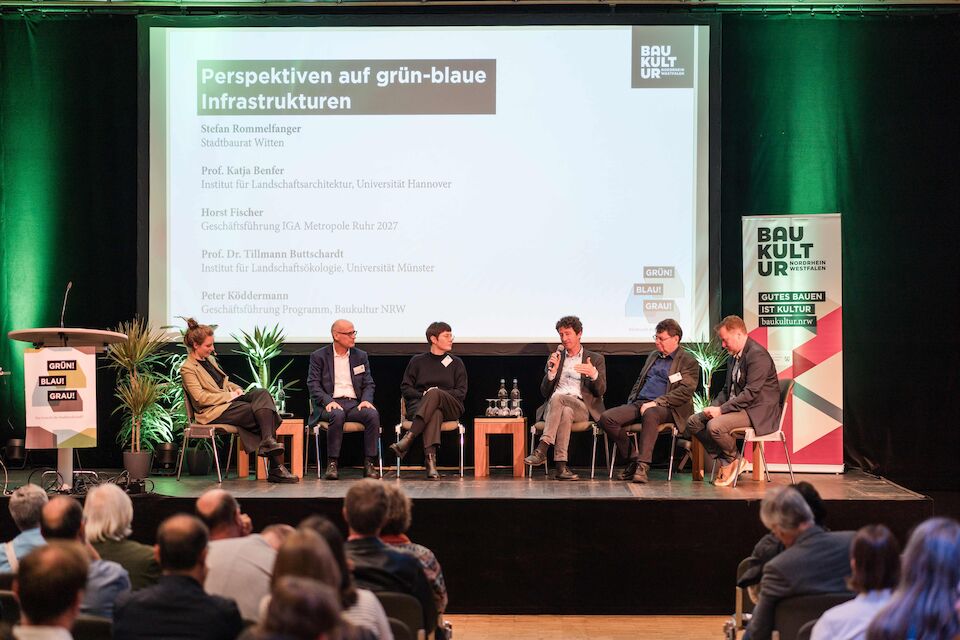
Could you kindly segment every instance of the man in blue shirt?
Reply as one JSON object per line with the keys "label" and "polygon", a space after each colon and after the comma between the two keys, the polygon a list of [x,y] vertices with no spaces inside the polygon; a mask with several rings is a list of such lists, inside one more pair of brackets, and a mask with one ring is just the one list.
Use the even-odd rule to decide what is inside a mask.
{"label": "man in blue shirt", "polygon": [[11,496],[8,507],[11,516],[21,533],[12,540],[4,544],[0,553],[0,573],[17,573],[19,560],[35,548],[45,544],[40,529],[41,516],[42,510],[48,499],[45,491],[35,484],[27,484],[16,489]]}
{"label": "man in blue shirt", "polygon": [[[656,350],[649,355],[628,397],[626,404],[607,410],[601,415],[598,424],[616,444],[621,458],[628,460],[627,466],[619,476],[620,480],[632,480],[638,483],[646,483],[660,424],[671,423],[682,429],[693,412],[692,398],[696,390],[700,371],[696,360],[684,349],[679,348],[683,330],[674,319],[665,319],[657,324],[654,337]],[[628,426],[641,422],[639,451],[631,451]]]}

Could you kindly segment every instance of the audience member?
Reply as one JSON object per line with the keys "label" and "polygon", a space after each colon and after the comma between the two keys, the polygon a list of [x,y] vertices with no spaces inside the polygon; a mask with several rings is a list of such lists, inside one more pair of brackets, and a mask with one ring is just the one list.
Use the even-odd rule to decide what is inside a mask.
{"label": "audience member", "polygon": [[761,502],[760,515],[763,524],[783,543],[785,550],[765,564],[761,581],[760,597],[744,636],[743,640],[767,640],[771,637],[775,607],[780,600],[794,595],[841,592],[847,590],[845,580],[849,573],[849,550],[854,532],[828,532],[816,524],[811,509],[797,490],[790,486],[771,489]]}
{"label": "audience member", "polygon": [[113,640],[179,640],[234,640],[244,626],[237,606],[233,601],[205,593],[203,589],[208,548],[208,529],[200,520],[190,515],[178,514],[167,519],[158,527],[156,553],[163,574],[156,585],[120,597],[116,605]]}
{"label": "audience member", "polygon": [[71,640],[70,630],[80,611],[83,591],[88,579],[88,562],[83,548],[75,542],[56,541],[32,551],[22,558],[14,587],[21,605],[21,624],[14,628],[14,636],[19,640]]}
{"label": "audience member", "polygon": [[447,591],[441,567],[435,555],[429,548],[412,542],[406,534],[412,524],[412,501],[399,486],[388,483],[385,487],[388,499],[388,508],[386,518],[380,533],[380,539],[392,547],[411,554],[418,560],[432,589],[437,610],[441,614],[445,611],[448,601]]}
{"label": "audience member", "polygon": [[899,580],[900,568],[900,548],[896,539],[887,527],[880,525],[869,525],[860,529],[855,535],[850,550],[850,566],[853,573],[848,586],[858,594],[855,599],[826,611],[818,620],[812,631],[811,640],[863,640],[868,625],[875,615],[890,599],[892,590]]}
{"label": "audience member", "polygon": [[341,582],[339,588],[342,615],[345,620],[355,625],[364,627],[373,631],[380,640],[387,640],[393,637],[387,616],[381,603],[372,591],[356,587],[346,558],[343,538],[338,528],[328,518],[314,514],[300,523],[300,527],[314,530],[326,541],[341,574]]}
{"label": "audience member", "polygon": [[[288,537],[278,552],[273,574],[272,587],[282,578],[290,576],[309,578],[338,590],[341,584],[341,575],[335,559],[325,540],[315,530],[304,528],[296,531]],[[378,636],[371,629],[356,626],[344,620],[338,632],[341,640],[376,640]],[[261,618],[266,615],[271,597],[267,595],[261,605]]]}
{"label": "audience member", "polygon": [[340,640],[342,636],[337,633],[341,622],[339,605],[335,590],[331,587],[311,579],[293,576],[287,576],[277,581],[267,610],[261,623],[240,636],[242,640],[326,640],[330,638]]}
{"label": "audience member", "polygon": [[101,559],[116,562],[126,569],[129,575],[132,590],[137,590],[155,584],[160,576],[160,569],[151,546],[128,539],[132,532],[133,508],[130,497],[118,486],[108,483],[93,488],[87,495],[84,505],[85,534],[87,539],[98,553]]}
{"label": "audience member", "polygon": [[244,619],[254,621],[259,620],[259,606],[261,601],[270,591],[270,584],[277,551],[263,535],[250,533],[252,527],[249,517],[242,513],[236,499],[224,489],[211,489],[202,494],[196,501],[196,513],[210,530],[211,540],[207,557],[207,578],[204,587],[207,593],[221,596],[235,600]]}
{"label": "audience member", "polygon": [[378,537],[386,516],[388,502],[383,483],[370,479],[364,479],[352,486],[345,495],[343,513],[350,533],[346,546],[347,557],[353,564],[354,577],[358,585],[376,592],[383,591],[407,593],[417,598],[422,608],[424,629],[428,636],[436,627],[437,614],[431,589],[418,561],[411,555],[391,548],[381,541]]}
{"label": "audience member", "polygon": [[288,536],[296,530],[292,525],[282,524],[273,524],[264,528],[260,534],[272,548],[279,549]]}
{"label": "audience member", "polygon": [[10,541],[3,545],[3,551],[0,555],[0,573],[17,573],[19,560],[36,548],[44,544],[40,529],[40,524],[42,508],[48,501],[47,495],[38,485],[27,484],[15,489],[9,500],[8,509],[10,514],[20,533]]}
{"label": "audience member", "polygon": [[41,529],[45,541],[60,540],[78,542],[83,548],[89,561],[87,581],[81,606],[81,613],[109,618],[113,617],[114,604],[119,595],[130,591],[130,579],[127,571],[116,562],[102,560],[85,538],[82,506],[77,499],[67,496],[56,496],[43,507]]}
{"label": "audience member", "polygon": [[[785,547],[778,537],[769,531],[757,542],[750,556],[747,560],[748,564],[738,578],[737,585],[742,588],[746,588],[752,601],[756,603],[759,596],[759,585],[765,563],[783,551]],[[826,530],[825,522],[826,516],[826,507],[821,497],[813,485],[806,481],[802,481],[793,486],[801,494],[813,513],[815,524]]]}
{"label": "audience member", "polygon": [[932,518],[919,525],[910,536],[903,555],[900,581],[889,602],[874,618],[867,629],[866,640],[952,640],[960,634],[960,623],[954,605],[958,598],[958,584],[960,580],[960,524],[948,518]]}

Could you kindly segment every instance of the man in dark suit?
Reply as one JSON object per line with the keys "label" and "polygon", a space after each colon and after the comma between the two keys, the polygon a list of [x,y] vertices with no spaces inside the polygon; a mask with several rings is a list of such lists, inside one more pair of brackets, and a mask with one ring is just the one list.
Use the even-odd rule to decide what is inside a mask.
{"label": "man in dark suit", "polygon": [[327,439],[328,464],[324,479],[335,480],[339,478],[338,463],[345,422],[357,422],[364,425],[364,477],[380,477],[375,465],[380,428],[380,416],[373,403],[375,386],[367,353],[354,347],[357,333],[352,322],[341,319],[334,322],[331,328],[333,343],[317,350],[311,355],[307,383],[314,406],[314,412],[310,419],[311,426],[320,421],[328,422]]}
{"label": "man in dark suit", "polygon": [[855,531],[828,532],[814,523],[813,513],[804,498],[795,488],[787,486],[770,490],[761,503],[760,514],[762,522],[784,544],[785,550],[765,564],[760,585],[760,597],[742,640],[767,640],[771,637],[776,606],[782,600],[792,596],[843,592],[848,591],[847,578],[851,574],[849,551]]}
{"label": "man in dark suit", "polygon": [[[697,362],[686,350],[679,348],[683,330],[674,319],[665,319],[657,324],[655,331],[656,350],[649,355],[627,399],[627,404],[607,410],[602,414],[598,423],[614,441],[622,458],[629,460],[627,467],[618,477],[622,480],[632,480],[638,483],[646,483],[660,424],[672,423],[682,430],[693,411],[692,398],[697,388],[700,371]],[[627,426],[641,422],[639,451],[631,451]]]}
{"label": "man in dark suit", "polygon": [[232,600],[206,594],[202,586],[205,578],[208,541],[208,531],[205,525],[194,516],[179,514],[166,519],[158,528],[155,549],[163,574],[156,585],[120,597],[117,602],[114,616],[113,639],[118,640],[234,640],[244,628],[237,604]]}
{"label": "man in dark suit", "polygon": [[362,479],[349,489],[344,499],[343,515],[349,529],[349,537],[345,545],[346,556],[353,566],[353,573],[357,586],[374,591],[406,593],[415,597],[421,603],[424,628],[428,637],[437,625],[437,612],[432,590],[417,558],[412,554],[391,548],[378,537],[386,517],[389,501],[382,483]]}
{"label": "man in dark suit", "polygon": [[583,348],[581,342],[583,328],[580,319],[575,316],[566,316],[557,321],[556,328],[562,344],[548,359],[544,377],[541,383],[541,392],[546,401],[537,411],[536,418],[545,422],[542,436],[537,447],[523,462],[534,466],[546,463],[549,446],[555,446],[554,457],[557,467],[556,480],[579,480],[578,476],[567,467],[569,439],[573,423],[599,419],[604,410],[603,398],[606,388],[605,358],[600,354]]}
{"label": "man in dark suit", "polygon": [[704,411],[691,416],[687,423],[688,432],[699,439],[708,453],[712,455],[721,466],[715,481],[716,486],[730,486],[746,464],[745,458],[738,461],[736,438],[729,432],[738,428],[752,427],[758,435],[766,435],[778,431],[780,414],[779,385],[775,364],[767,350],[747,335],[745,323],[740,317],[733,315],[725,317],[716,328],[721,344],[731,356],[728,360],[724,388]]}

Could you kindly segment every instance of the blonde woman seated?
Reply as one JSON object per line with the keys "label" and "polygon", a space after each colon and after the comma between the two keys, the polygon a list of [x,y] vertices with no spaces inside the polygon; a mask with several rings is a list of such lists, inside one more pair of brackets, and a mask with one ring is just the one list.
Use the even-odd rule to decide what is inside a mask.
{"label": "blonde woman seated", "polygon": [[300,481],[283,466],[283,447],[277,442],[275,435],[281,421],[272,397],[266,389],[253,389],[245,393],[239,385],[231,382],[215,360],[213,329],[207,325],[201,325],[191,318],[187,322],[187,330],[184,336],[184,342],[188,351],[188,358],[181,367],[180,371],[186,393],[193,408],[197,424],[229,424],[238,428],[238,436],[245,451],[268,459],[268,481],[279,483],[295,483]]}

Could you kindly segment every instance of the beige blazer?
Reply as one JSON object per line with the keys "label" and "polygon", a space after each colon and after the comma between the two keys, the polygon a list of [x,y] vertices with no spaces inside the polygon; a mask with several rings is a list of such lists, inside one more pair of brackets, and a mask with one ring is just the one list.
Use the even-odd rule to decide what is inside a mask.
{"label": "beige blazer", "polygon": [[224,384],[223,388],[218,387],[214,380],[190,352],[187,359],[181,367],[180,372],[183,384],[195,413],[195,422],[199,424],[211,424],[222,414],[233,399],[233,391],[243,389],[238,385],[229,381],[229,378],[218,365],[214,357],[210,356],[208,360],[218,372],[224,375]]}

